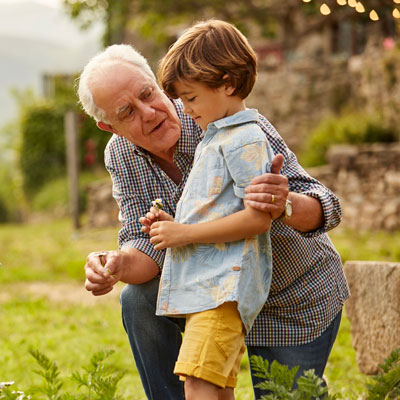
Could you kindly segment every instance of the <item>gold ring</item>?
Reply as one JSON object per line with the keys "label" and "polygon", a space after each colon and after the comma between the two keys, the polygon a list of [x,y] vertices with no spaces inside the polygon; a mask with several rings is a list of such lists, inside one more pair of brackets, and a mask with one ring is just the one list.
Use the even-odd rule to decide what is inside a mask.
{"label": "gold ring", "polygon": [[271,203],[274,203],[275,201],[275,197],[272,193],[271,197],[272,195]]}

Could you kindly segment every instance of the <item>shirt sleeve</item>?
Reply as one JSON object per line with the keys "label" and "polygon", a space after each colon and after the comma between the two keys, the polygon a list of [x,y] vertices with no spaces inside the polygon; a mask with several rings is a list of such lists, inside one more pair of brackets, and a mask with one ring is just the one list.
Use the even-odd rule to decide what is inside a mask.
{"label": "shirt sleeve", "polygon": [[245,196],[245,189],[250,183],[253,178],[266,172],[270,172],[272,159],[272,151],[266,139],[258,127],[255,125],[246,125],[243,129],[247,129],[245,134],[237,135],[241,139],[237,142],[233,136],[233,144],[225,145],[223,149],[224,156],[228,169],[233,181],[235,195],[243,199]]}
{"label": "shirt sleeve", "polygon": [[314,231],[308,232],[304,232],[296,231],[305,237],[313,237],[326,232],[334,228],[340,223],[342,216],[340,202],[337,196],[329,189],[316,179],[309,175],[299,163],[296,156],[289,148],[276,130],[265,117],[259,115],[259,125],[265,134],[272,148],[274,154],[281,154],[285,157],[281,173],[287,177],[289,181],[289,191],[307,195],[318,199],[322,205],[324,217],[324,225],[320,228]]}
{"label": "shirt sleeve", "polygon": [[149,236],[141,231],[142,226],[139,222],[139,218],[145,215],[148,211],[150,206],[140,193],[136,192],[131,181],[132,179],[132,172],[128,172],[128,168],[132,168],[130,164],[126,165],[122,156],[120,158],[115,141],[111,140],[107,146],[105,152],[105,165],[111,177],[113,187],[112,191],[114,199],[116,200],[119,207],[119,219],[122,225],[118,235],[118,244],[120,250],[127,250],[131,248],[135,248],[152,258],[161,269],[165,255],[165,250],[156,251],[150,241]]}

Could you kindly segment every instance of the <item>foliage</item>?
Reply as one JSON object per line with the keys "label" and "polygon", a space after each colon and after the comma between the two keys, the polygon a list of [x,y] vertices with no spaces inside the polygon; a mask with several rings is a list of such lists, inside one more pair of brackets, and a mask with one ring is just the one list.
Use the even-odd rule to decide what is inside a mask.
{"label": "foliage", "polygon": [[[293,46],[306,34],[319,30],[326,24],[339,20],[346,19],[361,23],[368,23],[369,19],[364,15],[357,13],[350,7],[342,7],[331,2],[332,12],[328,19],[320,14],[318,10],[322,2],[312,2],[269,0],[271,1],[239,0],[230,3],[228,8],[225,0],[64,0],[65,10],[70,17],[78,22],[84,30],[95,21],[102,20],[105,26],[103,41],[104,46],[116,43],[120,43],[127,40],[127,32],[131,30],[145,38],[150,39],[158,46],[165,47],[172,41],[179,30],[193,21],[193,10],[197,10],[195,20],[200,20],[213,17],[225,20],[233,23],[246,34],[258,30],[259,35],[279,40],[285,49]],[[392,0],[370,0],[367,9],[373,8],[379,12],[390,14],[392,10]],[[295,18],[296,15],[303,15],[300,19]]]}
{"label": "foliage", "polygon": [[63,130],[63,110],[60,108],[54,108],[50,105],[42,105],[30,109],[27,113],[22,123],[22,145],[20,155],[20,164],[23,177],[25,193],[31,195],[48,180],[53,179],[65,173],[65,148]]}
{"label": "foliage", "polygon": [[294,388],[295,378],[299,367],[294,367],[290,369],[285,365],[281,365],[276,361],[272,361],[271,366],[267,360],[263,360],[261,356],[250,356],[250,362],[253,370],[257,371],[256,376],[264,380],[255,386],[269,393],[261,396],[260,400],[305,400],[318,399],[333,400],[338,397],[327,394],[328,390],[322,379],[315,375],[314,370],[305,371],[303,376],[300,376],[297,380],[297,388]]}
{"label": "foliage", "polygon": [[30,349],[29,351],[39,365],[40,369],[33,371],[42,377],[44,381],[42,385],[31,388],[27,391],[31,395],[27,395],[22,391],[12,391],[7,387],[14,382],[10,382],[6,385],[0,385],[0,399],[15,400],[13,399],[21,400],[26,398],[39,399],[46,398],[50,400],[81,400],[85,399],[96,400],[117,400],[123,397],[116,395],[118,383],[126,373],[123,371],[114,371],[104,364],[104,360],[115,351],[110,350],[97,352],[91,357],[90,364],[82,369],[86,371],[83,375],[77,371],[73,372],[72,379],[77,384],[78,388],[85,387],[87,390],[87,394],[79,393],[77,389],[75,393],[66,392],[61,393],[64,382],[60,377],[60,372],[57,364],[49,359],[44,354],[37,350]]}
{"label": "foliage", "polygon": [[373,377],[373,383],[367,384],[368,392],[368,400],[395,399],[400,399],[400,348],[397,349],[393,350],[389,357],[385,359],[384,363],[379,366],[381,370],[378,374]]}
{"label": "foliage", "polygon": [[[54,101],[32,106],[26,110],[22,123],[22,143],[20,153],[20,163],[23,179],[24,192],[30,197],[34,194],[46,183],[66,174],[66,152],[64,126],[64,115],[67,105]],[[80,169],[88,169],[103,162],[103,153],[109,136],[100,132],[93,120],[82,115],[79,126]],[[91,160],[87,157],[91,154]]]}
{"label": "foliage", "polygon": [[311,133],[307,139],[304,150],[300,158],[303,165],[307,167],[321,165],[326,163],[326,154],[329,148],[335,144],[357,144],[379,142],[392,142],[396,141],[396,132],[386,127],[378,115],[367,115],[359,113],[351,113],[347,112],[339,116],[330,116],[323,120]]}

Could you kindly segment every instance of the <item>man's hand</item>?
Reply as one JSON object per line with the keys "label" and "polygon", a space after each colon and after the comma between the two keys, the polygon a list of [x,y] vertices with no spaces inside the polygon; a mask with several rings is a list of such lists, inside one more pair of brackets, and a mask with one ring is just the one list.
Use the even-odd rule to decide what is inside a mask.
{"label": "man's hand", "polygon": [[174,221],[174,218],[163,210],[160,210],[155,207],[151,207],[149,212],[147,213],[145,217],[143,217],[139,218],[139,222],[143,225],[141,229],[141,231],[145,233],[150,234],[150,230],[153,223],[159,221]]}
{"label": "man's hand", "polygon": [[163,221],[159,222],[155,222],[151,225],[150,232],[151,237],[150,242],[153,243],[156,250],[160,250],[166,248],[180,247],[186,245],[190,243],[189,235],[190,225],[182,224],[174,222],[168,221]]}
{"label": "man's hand", "polygon": [[120,252],[116,251],[107,251],[103,252],[93,252],[88,255],[85,267],[85,273],[86,277],[85,286],[86,290],[90,291],[93,295],[98,296],[106,294],[110,292],[115,284],[117,282],[121,279],[122,273],[122,263],[120,262],[121,256]]}
{"label": "man's hand", "polygon": [[276,219],[280,217],[284,211],[286,202],[289,192],[288,181],[287,177],[279,174],[283,164],[284,158],[283,154],[278,154],[273,159],[271,168],[271,172],[254,178],[245,190],[246,195],[245,199],[251,207],[271,214],[271,219]]}

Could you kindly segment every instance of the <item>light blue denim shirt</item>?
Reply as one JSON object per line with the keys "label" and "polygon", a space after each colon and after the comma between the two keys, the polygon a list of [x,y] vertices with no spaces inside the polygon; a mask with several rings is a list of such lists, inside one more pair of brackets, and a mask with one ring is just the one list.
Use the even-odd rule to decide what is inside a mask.
{"label": "light blue denim shirt", "polygon": [[[247,332],[268,298],[272,272],[272,258],[269,232],[243,240],[219,244],[193,244],[178,248],[168,249],[163,267],[157,304],[157,315],[183,316],[183,315],[215,308],[225,302],[234,301],[238,302],[238,309]],[[202,140],[196,150],[193,166],[177,207],[175,221],[186,224],[202,223],[224,217],[243,209],[244,189],[254,177],[270,171],[273,154],[265,135],[257,125],[258,115],[256,110],[248,109],[209,124]]]}

